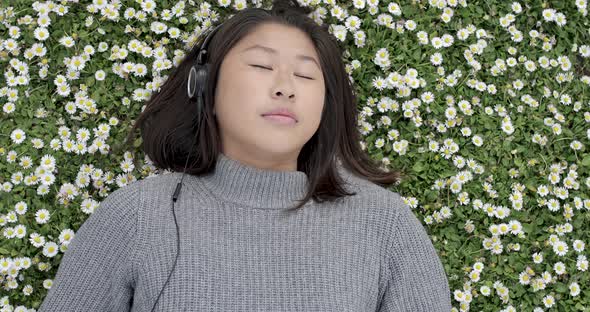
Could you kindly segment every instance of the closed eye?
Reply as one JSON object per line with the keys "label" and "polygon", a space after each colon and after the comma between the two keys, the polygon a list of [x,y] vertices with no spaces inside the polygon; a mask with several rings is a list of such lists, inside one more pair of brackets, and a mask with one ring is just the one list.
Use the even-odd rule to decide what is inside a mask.
{"label": "closed eye", "polygon": [[[264,66],[252,64],[252,65],[249,66],[261,68],[269,70],[272,70],[272,68],[269,68]],[[316,80],[314,79],[309,77],[297,75],[297,76],[310,80]]]}

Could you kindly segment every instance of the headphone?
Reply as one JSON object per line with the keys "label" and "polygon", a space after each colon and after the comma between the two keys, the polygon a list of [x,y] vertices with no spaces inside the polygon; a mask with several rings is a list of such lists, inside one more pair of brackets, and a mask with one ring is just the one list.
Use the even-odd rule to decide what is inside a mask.
{"label": "headphone", "polygon": [[[217,31],[221,25],[218,25],[208,34],[200,48],[197,58],[197,64],[191,66],[187,83],[187,90],[190,101],[196,99],[197,103],[197,122],[199,124],[201,117],[204,103],[203,98],[203,94],[206,88],[206,84],[209,73],[210,65],[206,63],[207,57],[207,49],[209,40]],[[177,185],[172,197],[172,211],[176,227],[177,237],[177,255],[172,269],[168,276],[168,278],[159,294],[157,299],[151,311],[153,312],[162,292],[166,286],[175,267],[180,253],[180,245],[179,230],[174,209],[174,204],[177,200],[180,193],[182,183],[186,170],[187,165],[193,149],[190,149],[180,181]],[[198,133],[199,127],[197,123],[197,134]]]}

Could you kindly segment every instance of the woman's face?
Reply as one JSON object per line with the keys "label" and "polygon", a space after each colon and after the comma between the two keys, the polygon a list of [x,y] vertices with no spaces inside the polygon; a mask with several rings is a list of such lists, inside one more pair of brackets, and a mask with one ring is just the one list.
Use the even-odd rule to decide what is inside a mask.
{"label": "woman's face", "polygon": [[[319,59],[312,41],[305,33],[294,27],[267,23],[260,25],[251,33],[235,44],[225,57],[220,67],[215,96],[214,111],[216,115],[222,141],[222,152],[229,157],[257,167],[278,170],[297,170],[297,158],[302,147],[311,138],[318,128],[324,104],[325,92],[324,78]],[[297,123],[279,123],[272,117],[263,117],[263,114],[278,108],[287,108],[296,115]]]}

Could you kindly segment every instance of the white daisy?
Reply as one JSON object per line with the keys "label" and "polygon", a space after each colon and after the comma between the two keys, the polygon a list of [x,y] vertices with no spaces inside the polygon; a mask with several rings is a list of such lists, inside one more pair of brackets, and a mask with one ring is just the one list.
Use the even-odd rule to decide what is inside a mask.
{"label": "white daisy", "polygon": [[18,128],[12,131],[10,136],[12,141],[16,144],[20,144],[26,139],[26,135],[24,131]]}

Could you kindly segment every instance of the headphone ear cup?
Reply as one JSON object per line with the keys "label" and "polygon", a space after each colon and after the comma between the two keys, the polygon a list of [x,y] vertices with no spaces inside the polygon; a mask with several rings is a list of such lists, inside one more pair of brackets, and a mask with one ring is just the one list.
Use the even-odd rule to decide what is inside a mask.
{"label": "headphone ear cup", "polygon": [[195,66],[191,66],[188,77],[187,82],[187,93],[190,99],[195,99],[196,97],[198,80],[197,77],[197,70]]}
{"label": "headphone ear cup", "polygon": [[189,76],[187,80],[187,91],[189,98],[194,99],[201,94],[203,94],[205,90],[207,84],[207,80],[209,68],[209,64],[203,65],[195,65],[190,67]]}
{"label": "headphone ear cup", "polygon": [[194,98],[196,98],[197,106],[197,120],[200,120],[205,105],[204,100],[204,95],[207,85],[207,81],[209,69],[209,64],[202,65],[196,65],[195,84],[195,91]]}
{"label": "headphone ear cup", "polygon": [[208,63],[206,64],[197,66],[196,75],[196,90],[197,96],[201,95],[201,97],[204,93],[206,89],[207,85],[207,81],[209,69],[209,65]]}

